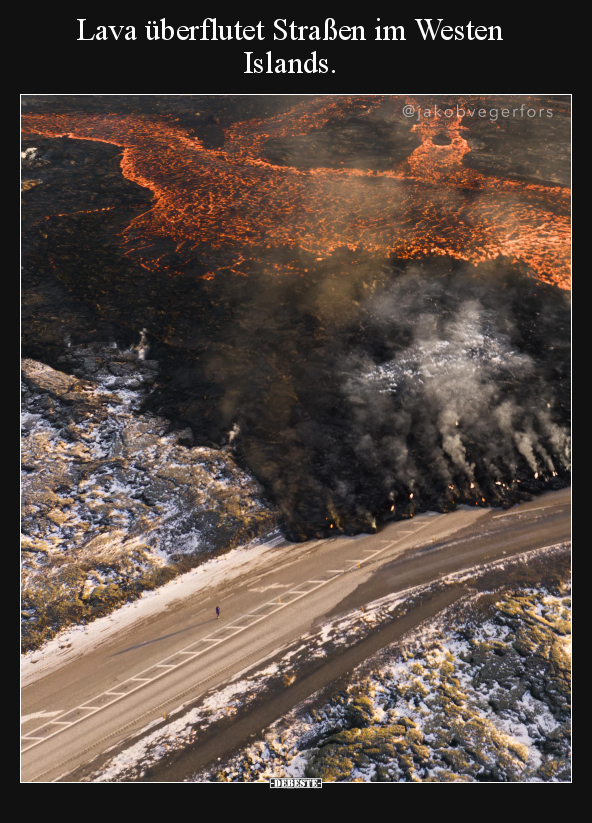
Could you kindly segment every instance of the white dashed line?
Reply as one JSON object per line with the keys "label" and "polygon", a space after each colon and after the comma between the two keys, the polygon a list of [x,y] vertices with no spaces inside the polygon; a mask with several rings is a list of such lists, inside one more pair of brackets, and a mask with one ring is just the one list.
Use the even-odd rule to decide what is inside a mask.
{"label": "white dashed line", "polygon": [[[90,712],[73,721],[52,721],[32,730],[33,733],[53,724],[65,727],[69,727],[89,718],[94,714],[143,688],[146,683],[151,683],[200,655],[210,648],[198,650],[192,653],[186,650],[200,642],[216,645],[235,636],[269,616],[308,595],[356,567],[349,567],[345,569],[332,569],[326,570],[334,576],[322,581],[310,580],[301,585],[315,584],[312,589],[302,590],[297,589],[284,592],[280,597],[286,597],[291,594],[296,594],[296,597],[285,602],[269,601],[251,612],[244,615],[240,619],[255,617],[245,626],[230,626],[222,627],[217,631],[223,631],[229,628],[237,628],[234,632],[224,637],[205,637],[193,642],[182,650],[174,652],[165,659],[170,659],[182,654],[188,658],[175,664],[152,664],[143,671],[159,668],[164,670],[151,678],[131,677],[119,684],[121,689],[126,683],[138,683],[138,685],[126,692],[107,691],[95,696],[92,700],[97,700],[104,696],[115,698],[98,707],[82,705],[65,711],[66,715],[81,710]],[[38,741],[20,751],[23,753],[49,739],[65,729],[61,728],[44,737],[36,737],[32,734],[23,736],[22,740]],[[384,552],[401,540],[381,540],[387,545],[363,559],[345,561],[357,564],[366,563],[375,556]],[[435,522],[431,520],[411,533],[415,534]]]}
{"label": "white dashed line", "polygon": [[532,507],[532,508],[519,511],[509,512],[502,514],[493,516],[492,519],[497,519],[503,517],[513,516],[514,515],[527,514],[532,511],[545,510],[543,509],[552,508],[549,506],[542,507]]}

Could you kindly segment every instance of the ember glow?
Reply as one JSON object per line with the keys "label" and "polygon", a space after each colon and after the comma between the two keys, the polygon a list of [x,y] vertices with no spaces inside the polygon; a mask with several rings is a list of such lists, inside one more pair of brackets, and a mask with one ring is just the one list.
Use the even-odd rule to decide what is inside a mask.
{"label": "ember glow", "polygon": [[310,99],[273,118],[239,122],[228,128],[223,148],[212,150],[173,121],[136,115],[34,113],[23,116],[24,133],[102,141],[124,147],[121,169],[127,178],[155,192],[155,206],[128,225],[123,238],[123,250],[152,271],[162,262],[158,239],[174,240],[180,268],[198,256],[210,268],[205,277],[213,277],[222,266],[242,274],[242,263],[266,250],[289,246],[325,258],[340,248],[402,258],[418,258],[428,254],[448,255],[476,263],[503,255],[526,264],[541,280],[569,289],[569,189],[487,176],[462,164],[469,150],[462,117],[417,122],[411,129],[422,142],[409,156],[389,169],[369,170],[354,168],[301,168],[270,163],[262,157],[267,141],[304,136],[332,121],[379,116],[400,120],[402,106],[414,99],[370,97]]}
{"label": "ember glow", "polygon": [[[226,449],[257,478],[283,514],[286,534],[293,539],[374,530],[382,522],[430,508],[446,512],[458,504],[506,506],[569,482],[570,192],[565,183],[568,166],[567,108],[558,124],[470,122],[468,116],[407,120],[402,109],[419,101],[404,97],[358,96],[269,101],[260,98],[191,102],[93,99],[33,102],[23,116],[29,177],[24,186],[29,307],[24,323],[26,355],[60,368],[60,353],[72,335],[76,342],[117,340],[123,347],[136,346],[159,366],[159,378],[144,405],[180,429],[190,428],[194,444]],[[487,106],[507,107],[509,98],[487,98]]]}

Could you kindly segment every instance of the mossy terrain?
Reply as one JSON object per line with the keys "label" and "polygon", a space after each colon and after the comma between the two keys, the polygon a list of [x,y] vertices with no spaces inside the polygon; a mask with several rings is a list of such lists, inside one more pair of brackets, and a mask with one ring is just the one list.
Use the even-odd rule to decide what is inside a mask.
{"label": "mossy terrain", "polygon": [[281,775],[320,777],[327,782],[562,782],[570,780],[570,604],[568,584],[554,579],[547,587],[515,586],[500,592],[475,595],[459,609],[440,619],[403,645],[383,652],[379,660],[352,678],[345,688],[320,707],[299,716],[295,724],[282,723],[248,751],[212,774],[212,779],[222,781],[258,781]]}
{"label": "mossy terrain", "polygon": [[24,651],[34,650],[61,629],[73,623],[86,623],[210,558],[277,529],[277,516],[261,499],[263,491],[250,475],[239,469],[228,450],[194,447],[190,431],[170,431],[168,421],[138,411],[139,404],[156,379],[159,364],[142,358],[140,350],[93,344],[88,346],[72,346],[69,355],[62,357],[64,372],[30,359],[23,361],[22,514],[23,597],[22,606]]}
{"label": "mossy terrain", "polygon": [[[154,589],[174,578],[179,572],[179,568],[173,565],[151,566],[149,556],[140,549],[134,549],[127,556],[123,555],[108,566],[91,562],[79,563],[67,557],[52,558],[51,567],[43,576],[37,575],[32,585],[24,589],[22,595],[22,640],[23,652],[35,650],[61,630],[74,624],[85,624],[114,610],[125,603],[137,599],[143,591]],[[108,582],[110,578],[118,582]]]}

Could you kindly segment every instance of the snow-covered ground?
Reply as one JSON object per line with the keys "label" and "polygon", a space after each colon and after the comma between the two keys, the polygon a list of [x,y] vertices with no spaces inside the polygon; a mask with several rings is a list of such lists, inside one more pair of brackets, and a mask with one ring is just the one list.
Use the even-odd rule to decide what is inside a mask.
{"label": "snow-covered ground", "polygon": [[[145,348],[140,340],[137,348],[123,351],[114,346],[73,347],[63,362],[73,375],[32,360],[23,360],[23,470],[22,474],[23,634],[25,648],[37,649],[63,626],[88,622],[168,580],[213,555],[275,532],[278,519],[264,499],[258,482],[234,463],[230,450],[194,446],[192,431],[171,432],[169,422],[139,410],[158,374],[158,363],[145,359]],[[92,380],[79,376],[90,373]]]}
{"label": "snow-covered ground", "polygon": [[146,591],[134,602],[127,603],[112,613],[99,618],[86,625],[76,625],[65,628],[44,645],[42,649],[24,654],[21,659],[22,686],[27,685],[40,677],[107,642],[116,634],[138,622],[144,621],[175,602],[211,588],[223,582],[229,582],[243,575],[246,565],[251,570],[267,568],[279,537],[258,545],[251,544],[234,549],[225,554],[207,561],[188,572],[177,577],[156,590]]}
{"label": "snow-covered ground", "polygon": [[[468,610],[464,616],[455,617],[458,606],[452,607],[387,652],[387,662],[381,663],[367,692],[372,696],[361,706],[373,723],[388,730],[393,726],[402,727],[396,718],[404,716],[416,745],[427,746],[438,741],[429,730],[439,712],[429,706],[431,694],[452,686],[462,695],[478,733],[507,754],[505,766],[511,776],[523,774],[528,766],[530,780],[544,766],[537,745],[560,725],[543,701],[535,699],[525,687],[505,713],[493,710],[488,701],[495,699],[497,681],[479,689],[472,688],[475,671],[464,662],[472,642],[487,650],[486,656],[498,660],[493,648],[511,640],[509,626],[493,619],[476,621],[471,641],[462,635],[471,623],[470,605],[483,595],[466,598]],[[289,687],[305,662],[327,655],[361,637],[377,625],[403,614],[431,586],[422,586],[387,596],[324,625],[288,647],[280,658],[276,649],[267,657],[277,661],[270,665],[262,661],[257,672],[239,672],[225,687],[209,694],[193,708],[180,707],[165,726],[151,732],[152,722],[136,738],[136,742],[123,749],[88,779],[98,782],[123,782],[136,779],[168,753],[195,744],[203,730],[225,717],[237,714],[272,689]],[[194,780],[266,780],[273,776],[303,776],[315,752],[313,742],[340,726],[347,728],[359,690],[355,675],[350,686],[351,700],[309,714],[305,706],[315,702],[315,695],[270,729],[269,733],[230,763],[196,776]],[[439,581],[438,586],[448,586],[510,568],[515,561],[505,560],[453,574]],[[534,603],[546,609],[547,617],[539,617],[542,622],[566,609],[567,593],[555,597],[542,590],[529,590]],[[419,779],[449,780],[441,764],[427,768]],[[351,772],[346,780],[376,779],[376,764],[371,768]],[[529,558],[552,559],[555,547],[528,553]],[[401,702],[391,696],[407,688],[411,691]],[[563,651],[567,635],[557,635],[557,646]],[[473,776],[459,772],[458,779],[473,780]]]}
{"label": "snow-covered ground", "polygon": [[[566,629],[563,625],[570,592],[567,587],[561,596],[551,597],[543,587],[501,594],[497,613],[476,628],[469,611],[479,606],[480,595],[465,604],[464,616],[449,611],[409,636],[404,643],[384,654],[369,673],[354,672],[345,697],[341,694],[312,710],[302,705],[272,727],[266,735],[228,763],[195,776],[193,780],[266,781],[273,777],[322,777],[325,781],[369,782],[566,782],[570,775],[569,660],[561,653]],[[515,601],[547,602],[546,636],[525,662],[514,653],[507,625],[500,625],[500,619],[508,619]],[[548,680],[559,680],[561,688],[548,688]]]}

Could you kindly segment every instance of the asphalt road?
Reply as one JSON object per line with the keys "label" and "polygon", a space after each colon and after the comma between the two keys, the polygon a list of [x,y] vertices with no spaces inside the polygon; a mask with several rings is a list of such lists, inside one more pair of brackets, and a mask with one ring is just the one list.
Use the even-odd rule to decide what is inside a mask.
{"label": "asphalt road", "polygon": [[[271,555],[266,570],[246,571],[239,580],[218,583],[204,602],[203,594],[190,597],[103,642],[101,646],[23,688],[22,715],[55,712],[49,721],[34,717],[22,725],[22,780],[28,782],[50,782],[82,765],[159,717],[216,686],[327,619],[392,592],[427,583],[449,573],[570,539],[570,489],[544,494],[532,502],[504,512],[491,509],[460,510],[446,515],[426,514],[392,524],[376,534],[279,547]],[[326,670],[309,683],[309,695],[342,671]],[[350,652],[346,664],[351,668],[374,650],[361,647]],[[215,603],[221,605],[222,615],[218,622],[212,614]],[[277,706],[277,717],[292,707]],[[293,702],[305,698],[294,690]],[[234,744],[245,730],[236,729]],[[223,745],[232,746],[232,731]],[[383,645],[393,641],[385,633]]]}

